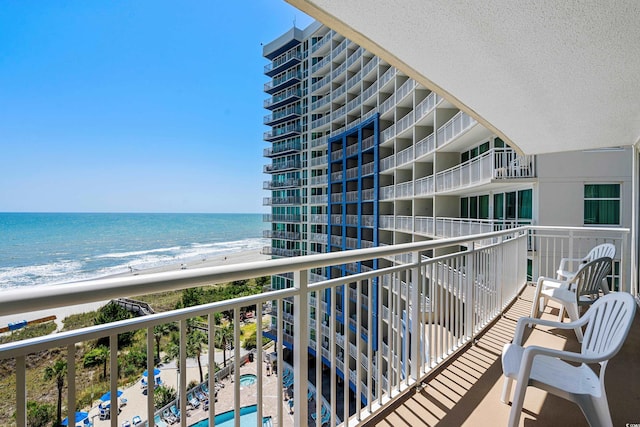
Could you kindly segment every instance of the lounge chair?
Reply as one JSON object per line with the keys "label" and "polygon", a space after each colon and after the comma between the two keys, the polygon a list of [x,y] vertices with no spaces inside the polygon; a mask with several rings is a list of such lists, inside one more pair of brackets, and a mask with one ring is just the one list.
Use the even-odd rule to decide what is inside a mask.
{"label": "lounge chair", "polygon": [[203,401],[208,400],[208,396],[200,389],[202,388],[196,388],[194,391],[195,396],[201,401]]}
{"label": "lounge chair", "polygon": [[173,424],[178,422],[179,420],[169,409],[165,409],[162,414],[163,419],[170,424]]}
{"label": "lounge chair", "polygon": [[160,418],[162,417],[158,414],[159,415],[155,415],[154,419],[155,425],[157,427],[168,427],[167,423]]}
{"label": "lounge chair", "polygon": [[141,417],[136,415],[132,419],[132,424],[133,426],[137,426],[142,424],[142,420]]}
{"label": "lounge chair", "polygon": [[195,397],[193,393],[188,393],[187,396],[187,403],[194,409],[199,407],[200,405],[200,401],[199,399]]}
{"label": "lounge chair", "polygon": [[170,407],[171,414],[172,413],[179,421],[180,417],[180,411],[176,406],[175,404]]}

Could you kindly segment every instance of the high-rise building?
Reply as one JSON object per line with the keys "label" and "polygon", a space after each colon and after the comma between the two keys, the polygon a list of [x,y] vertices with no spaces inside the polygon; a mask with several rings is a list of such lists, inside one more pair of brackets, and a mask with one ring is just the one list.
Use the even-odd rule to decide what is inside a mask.
{"label": "high-rise building", "polygon": [[[412,242],[486,232],[528,224],[568,226],[630,226],[631,216],[631,147],[535,156],[522,155],[442,96],[426,88],[381,59],[317,21],[304,29],[293,28],[264,47],[263,56],[270,61],[263,70],[270,79],[263,88],[270,97],[263,104],[270,111],[263,123],[272,127],[263,137],[270,145],[263,153],[270,161],[263,170],[271,176],[263,185],[271,194],[264,202],[272,211],[264,217],[272,226],[264,234],[272,243],[263,251],[279,258]],[[351,335],[363,343],[341,341],[344,328],[357,329],[346,314],[370,308],[360,305],[358,292],[369,292],[369,288],[344,287],[336,296],[337,344],[351,354],[359,347],[365,359],[369,332],[375,337],[378,313],[371,313],[372,325],[360,325],[364,333]],[[312,282],[390,266],[403,260],[381,259],[369,262],[340,265],[325,271],[311,271]],[[293,347],[292,303],[285,302],[282,318],[284,325],[284,346]],[[385,310],[395,289],[388,283],[372,283],[370,288]],[[327,340],[328,328],[311,323],[310,341]],[[272,289],[292,287],[292,277],[281,275],[272,277]],[[337,365],[337,374],[343,378],[343,368]]]}

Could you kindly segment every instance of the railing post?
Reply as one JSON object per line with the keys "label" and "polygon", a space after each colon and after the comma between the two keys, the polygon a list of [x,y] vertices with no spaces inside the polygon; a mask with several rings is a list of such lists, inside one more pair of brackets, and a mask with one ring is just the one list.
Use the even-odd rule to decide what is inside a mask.
{"label": "railing post", "polygon": [[466,267],[465,271],[466,275],[465,309],[465,328],[467,332],[466,334],[468,339],[472,341],[474,334],[474,324],[473,320],[474,312],[474,297],[473,288],[475,271],[475,267],[474,263],[475,259],[474,250],[475,246],[474,242],[470,242],[467,250],[466,259]]}
{"label": "railing post", "polygon": [[413,308],[409,317],[411,324],[411,339],[410,341],[412,345],[411,350],[411,379],[417,382],[420,377],[420,370],[421,362],[420,358],[421,352],[422,337],[420,333],[421,307],[420,291],[422,282],[421,273],[421,261],[420,252],[417,251],[412,254],[416,265],[413,269],[411,281],[412,285],[410,298]]}
{"label": "railing post", "polygon": [[111,427],[118,427],[117,411],[118,405],[117,399],[118,375],[118,334],[113,334],[109,336],[110,348],[110,389],[111,393],[110,410],[110,420]]}
{"label": "railing post", "polygon": [[27,404],[26,383],[26,360],[25,356],[16,357],[16,417],[15,421],[18,426],[27,426],[27,414],[26,416],[27,409],[26,402]]}
{"label": "railing post", "polygon": [[308,355],[307,346],[309,335],[308,324],[309,324],[308,301],[308,270],[296,270],[294,273],[294,286],[297,292],[294,297],[294,363],[294,424],[298,426],[308,425],[308,406],[306,397],[308,384]]}
{"label": "railing post", "polygon": [[67,388],[68,386],[67,395],[67,407],[68,425],[75,425],[76,401],[76,393],[75,380],[76,376],[75,363],[75,344],[71,344],[67,346],[67,375],[68,381]]}

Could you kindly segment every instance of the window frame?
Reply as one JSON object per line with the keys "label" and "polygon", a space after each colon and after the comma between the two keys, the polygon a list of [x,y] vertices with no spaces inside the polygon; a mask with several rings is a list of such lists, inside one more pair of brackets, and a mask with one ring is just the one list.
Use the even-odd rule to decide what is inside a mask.
{"label": "window frame", "polygon": [[[583,226],[588,227],[620,227],[622,223],[622,182],[583,182],[583,210],[582,214],[583,220]],[[588,223],[585,221],[586,209],[586,201],[618,201],[618,214],[617,223],[613,224],[593,223]],[[587,186],[596,186],[599,185],[614,185],[618,187],[618,197],[586,197],[585,193]]]}

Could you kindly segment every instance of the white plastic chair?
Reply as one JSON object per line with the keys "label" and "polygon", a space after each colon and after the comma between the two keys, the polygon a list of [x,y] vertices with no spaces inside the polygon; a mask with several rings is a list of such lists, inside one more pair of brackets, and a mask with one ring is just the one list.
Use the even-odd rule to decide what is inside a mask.
{"label": "white plastic chair", "polygon": [[[562,280],[569,280],[586,264],[596,259],[604,257],[615,258],[616,250],[615,245],[609,243],[606,243],[595,246],[590,251],[584,258],[562,258],[557,273],[557,279]],[[577,265],[577,269],[574,271],[569,270],[569,265]]]}
{"label": "white plastic chair", "polygon": [[[607,286],[603,286],[603,282],[611,271],[612,259],[607,257],[603,257],[590,262],[584,265],[570,280],[564,281],[543,277],[539,277],[532,306],[531,317],[538,317],[540,305],[544,308],[549,300],[558,302],[561,306],[558,322],[562,321],[565,308],[572,322],[578,320],[580,306],[591,305],[599,296],[601,290],[605,295],[609,292]],[[575,331],[579,342],[582,342],[582,331],[579,327]],[[543,303],[539,303],[542,297]]]}
{"label": "white plastic chair", "polygon": [[[540,319],[523,317],[518,320],[513,343],[504,345],[502,356],[502,363],[505,380],[501,397],[502,403],[508,403],[513,380],[517,381],[510,414],[508,426],[513,427],[518,425],[521,414],[527,386],[533,386],[578,404],[591,426],[608,426],[612,425],[604,384],[605,371],[609,359],[616,355],[622,346],[630,329],[636,307],[635,298],[627,293],[615,292],[598,299],[579,321],[567,323],[554,322]],[[584,340],[579,353],[551,349],[538,346],[522,347],[523,336],[526,325],[531,323],[563,329],[572,329],[587,325]],[[587,364],[600,363],[599,376]],[[578,362],[578,366],[566,362]]]}

